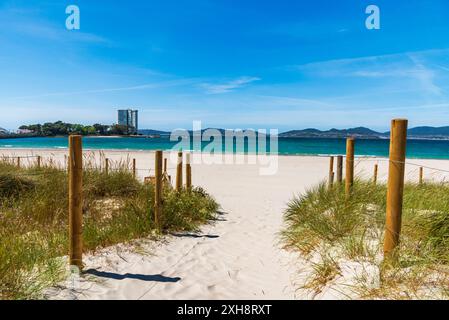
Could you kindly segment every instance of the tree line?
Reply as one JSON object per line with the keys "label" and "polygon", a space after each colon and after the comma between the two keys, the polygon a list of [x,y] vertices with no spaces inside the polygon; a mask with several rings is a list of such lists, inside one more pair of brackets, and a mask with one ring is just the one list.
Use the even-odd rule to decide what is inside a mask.
{"label": "tree line", "polygon": [[24,130],[28,130],[32,131],[34,135],[43,136],[54,136],[75,134],[86,135],[128,135],[128,130],[127,126],[123,125],[113,124],[115,125],[106,125],[100,124],[86,125],[66,123],[61,121],[53,122],[54,123],[49,122],[42,124],[23,125],[18,128]]}

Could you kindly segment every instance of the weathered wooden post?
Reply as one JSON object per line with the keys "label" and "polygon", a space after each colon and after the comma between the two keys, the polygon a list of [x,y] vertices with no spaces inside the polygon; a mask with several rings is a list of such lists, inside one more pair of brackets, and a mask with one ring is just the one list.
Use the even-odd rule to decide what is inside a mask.
{"label": "weathered wooden post", "polygon": [[178,152],[177,170],[176,179],[176,191],[181,191],[183,182],[182,183],[182,178],[183,154],[181,150],[180,152]]}
{"label": "weathered wooden post", "polygon": [[394,119],[391,123],[389,164],[386,213],[386,220],[384,246],[384,258],[395,256],[394,252],[399,243],[399,239],[401,228],[401,224],[404,182],[407,129],[408,120],[404,119]]}
{"label": "weathered wooden post", "polygon": [[191,168],[190,159],[190,153],[187,153],[186,156],[186,186],[187,190],[191,190],[192,184]]}
{"label": "weathered wooden post", "polygon": [[346,168],[345,189],[345,193],[347,197],[349,196],[353,185],[354,175],[354,146],[355,142],[354,138],[350,137],[352,138],[347,138],[346,153]]}
{"label": "weathered wooden post", "polygon": [[330,157],[329,166],[329,179],[328,177],[329,188],[331,188],[333,184],[334,176],[333,168],[334,166],[334,157],[332,156]]}
{"label": "weathered wooden post", "polygon": [[71,135],[69,138],[69,215],[69,239],[70,243],[69,248],[69,264],[77,266],[80,270],[82,267],[82,253],[83,249],[82,234],[82,227],[83,219],[82,208],[83,204],[82,191],[82,139],[80,135]]}
{"label": "weathered wooden post", "polygon": [[338,156],[337,159],[337,181],[340,185],[342,183],[342,179],[343,165],[343,156]]}
{"label": "weathered wooden post", "polygon": [[374,166],[373,181],[374,185],[378,184],[377,183],[378,169],[378,164],[375,164]]}
{"label": "weathered wooden post", "polygon": [[167,158],[164,158],[164,174],[168,173],[167,172]]}
{"label": "weathered wooden post", "polygon": [[107,158],[105,158],[105,174],[108,175],[109,173],[109,159]]}
{"label": "weathered wooden post", "polygon": [[40,169],[41,167],[41,156],[37,156],[37,168]]}
{"label": "weathered wooden post", "polygon": [[156,226],[159,231],[161,230],[160,220],[162,212],[162,158],[163,154],[161,150],[157,150],[155,156],[155,192],[154,215],[154,221]]}
{"label": "weathered wooden post", "polygon": [[132,165],[132,170],[133,178],[136,179],[136,160],[137,159],[133,158]]}
{"label": "weathered wooden post", "polygon": [[20,157],[17,157],[17,168],[19,168],[20,170],[21,165],[20,161]]}
{"label": "weathered wooden post", "polygon": [[419,172],[419,185],[422,185],[423,183],[423,167],[420,167]]}

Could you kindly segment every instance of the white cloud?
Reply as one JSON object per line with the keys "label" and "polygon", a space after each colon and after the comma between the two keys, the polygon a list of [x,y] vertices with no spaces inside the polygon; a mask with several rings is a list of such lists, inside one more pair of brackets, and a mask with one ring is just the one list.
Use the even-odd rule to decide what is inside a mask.
{"label": "white cloud", "polygon": [[245,76],[220,84],[203,83],[199,85],[209,94],[218,94],[230,92],[236,89],[244,86],[255,81],[261,80],[261,79],[257,77],[252,77]]}
{"label": "white cloud", "polygon": [[174,80],[164,81],[149,83],[138,85],[117,87],[97,89],[84,90],[76,91],[60,92],[44,93],[36,95],[25,96],[15,97],[10,98],[7,100],[21,100],[39,98],[46,97],[67,96],[80,95],[101,93],[118,92],[138,90],[153,89],[157,88],[181,86],[191,84],[198,80],[192,79],[182,79],[178,80]]}
{"label": "white cloud", "polygon": [[431,64],[427,62],[426,56],[445,55],[449,50],[434,50],[386,55],[371,56],[347,59],[343,59],[323,61],[294,66],[290,66],[289,69],[298,71],[308,76],[315,77],[335,78],[348,77],[371,79],[393,78],[400,78],[399,81],[409,81],[412,86],[419,92],[436,96],[441,95],[443,91],[436,81],[438,70],[441,66],[437,69],[430,67]]}
{"label": "white cloud", "polygon": [[261,102],[270,104],[274,108],[278,108],[279,106],[292,107],[304,107],[308,108],[313,107],[328,107],[332,108],[336,105],[317,99],[311,99],[294,97],[280,96],[264,95],[260,95],[257,97],[262,98]]}
{"label": "white cloud", "polygon": [[424,90],[435,95],[441,95],[443,91],[435,82],[435,71],[427,67],[422,63],[420,59],[415,56],[410,54],[409,57],[413,62],[415,66],[413,75],[421,84]]}
{"label": "white cloud", "polygon": [[42,39],[51,41],[68,42],[72,41],[76,42],[92,44],[101,44],[112,45],[111,41],[101,36],[90,33],[79,31],[69,31],[64,27],[47,21],[40,18],[36,17],[36,12],[31,10],[21,10],[14,8],[0,10],[0,28],[4,30],[8,30],[8,34],[17,35],[31,38]]}

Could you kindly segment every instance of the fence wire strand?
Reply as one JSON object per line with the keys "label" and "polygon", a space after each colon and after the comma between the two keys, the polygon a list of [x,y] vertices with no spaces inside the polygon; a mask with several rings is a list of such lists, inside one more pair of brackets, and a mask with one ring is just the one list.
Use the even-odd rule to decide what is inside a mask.
{"label": "fence wire strand", "polygon": [[[60,174],[63,172],[68,173],[67,158],[58,160],[54,160],[53,158],[45,158],[41,157],[41,167],[37,167],[36,163],[23,163],[20,167],[14,162],[9,160],[26,159],[33,159],[41,156],[36,155],[31,156],[0,156],[0,162],[10,165],[17,169],[33,171],[35,172],[13,172],[16,174],[23,177],[28,176],[38,176],[55,174]],[[120,161],[117,167],[114,168],[113,162],[111,161],[108,168],[108,172],[125,172],[132,173],[133,171],[151,174],[155,172],[155,168],[132,168],[129,164],[120,168]],[[99,165],[93,166],[85,166],[84,170],[93,170],[102,172],[106,172],[105,166],[101,163]],[[165,168],[169,171],[176,170],[177,166],[172,166]],[[46,170],[44,169],[52,169],[57,171]]]}
{"label": "fence wire strand", "polygon": [[22,156],[6,156],[2,155],[1,154],[0,159],[16,159],[20,158],[21,159],[33,158],[37,158],[40,156],[36,155]]}
{"label": "fence wire strand", "polygon": [[377,162],[375,163],[382,162],[390,162],[413,166],[420,168],[420,167],[431,170],[441,172],[449,173],[449,170],[441,169],[433,167],[415,163],[406,161],[401,161],[386,159],[381,158],[363,157],[358,157],[352,162],[354,162],[356,166],[361,163],[364,162]]}

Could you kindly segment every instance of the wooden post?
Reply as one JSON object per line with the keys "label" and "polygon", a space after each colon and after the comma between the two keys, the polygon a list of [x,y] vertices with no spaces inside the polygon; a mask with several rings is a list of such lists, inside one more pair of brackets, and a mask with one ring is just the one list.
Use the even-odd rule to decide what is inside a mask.
{"label": "wooden post", "polygon": [[105,174],[108,175],[109,173],[109,159],[107,158],[105,158]]}
{"label": "wooden post", "polygon": [[155,156],[155,192],[154,215],[154,221],[156,226],[159,231],[161,230],[160,220],[162,212],[162,158],[163,154],[161,150],[157,150]]}
{"label": "wooden post", "polygon": [[83,248],[82,237],[82,223],[83,219],[82,210],[83,203],[82,194],[82,139],[80,135],[71,135],[69,138],[69,239],[70,243],[69,250],[69,264],[77,266],[80,270],[82,267],[82,252]]}
{"label": "wooden post", "polygon": [[19,169],[21,165],[20,162],[20,157],[17,157],[17,166]]}
{"label": "wooden post", "polygon": [[41,167],[41,156],[37,156],[37,168],[40,169]]}
{"label": "wooden post", "polygon": [[402,207],[404,182],[407,127],[408,121],[404,119],[394,119],[391,123],[390,150],[387,195],[386,220],[384,246],[384,258],[394,256],[395,248],[398,246],[401,227]]}
{"label": "wooden post", "polygon": [[182,164],[183,156],[182,151],[181,151],[179,152],[178,153],[178,161],[177,165],[176,184],[176,191],[181,191],[182,187],[182,170],[183,162]]}
{"label": "wooden post", "polygon": [[166,175],[167,171],[167,158],[164,158],[164,172]]}
{"label": "wooden post", "polygon": [[343,165],[343,156],[338,156],[337,159],[337,181],[340,185],[342,183],[342,179]]}
{"label": "wooden post", "polygon": [[378,168],[378,164],[375,164],[374,167],[373,182],[375,186],[377,184]]}
{"label": "wooden post", "polygon": [[334,157],[332,156],[330,157],[329,168],[329,177],[328,179],[329,187],[332,187],[333,183],[333,171],[334,161]]}
{"label": "wooden post", "polygon": [[422,185],[423,183],[423,167],[420,167],[419,172],[419,185]]}
{"label": "wooden post", "polygon": [[353,185],[354,175],[354,146],[355,142],[354,138],[347,138],[346,153],[346,169],[345,188],[345,192],[347,197],[349,196]]}
{"label": "wooden post", "polygon": [[190,153],[187,153],[186,156],[186,186],[187,190],[190,190],[192,186],[191,173],[190,155]]}
{"label": "wooden post", "polygon": [[137,159],[133,158],[132,165],[132,170],[133,178],[136,179],[136,160]]}

